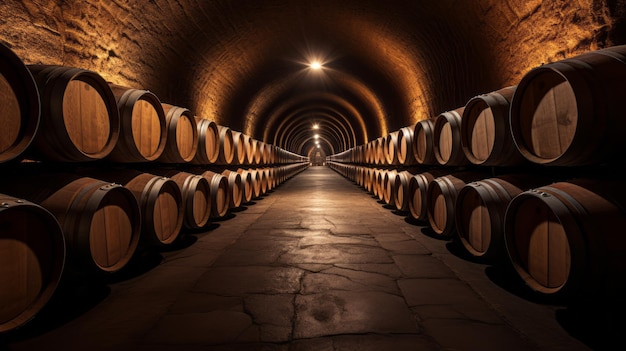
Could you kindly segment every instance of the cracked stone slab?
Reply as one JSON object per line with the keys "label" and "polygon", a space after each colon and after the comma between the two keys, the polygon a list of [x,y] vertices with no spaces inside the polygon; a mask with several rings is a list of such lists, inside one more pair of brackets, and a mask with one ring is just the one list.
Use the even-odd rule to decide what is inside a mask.
{"label": "cracked stone slab", "polygon": [[440,260],[430,255],[395,255],[391,257],[407,279],[408,278],[454,278],[456,277],[452,270]]}
{"label": "cracked stone slab", "polygon": [[[252,320],[248,314],[234,311],[213,311],[206,313],[196,313],[174,314],[165,315],[152,330],[147,333],[145,337],[145,341],[174,345],[179,344],[214,344],[227,343],[237,341],[258,342],[258,331],[254,331],[257,327],[253,325]],[[248,329],[253,329],[252,333]]]}
{"label": "cracked stone slab", "polygon": [[305,273],[302,282],[302,289],[301,293],[306,294],[325,292],[331,290],[362,291],[379,291],[399,295],[400,293],[395,280],[387,276],[375,273],[363,272],[346,269],[336,268],[332,268],[319,273]]}
{"label": "cracked stone slab", "polygon": [[294,338],[307,338],[343,334],[388,333],[418,333],[418,328],[413,316],[402,297],[380,292],[356,292],[335,291],[318,294],[306,295],[298,295],[296,299],[296,319],[294,333]]}
{"label": "cracked stone slab", "polygon": [[336,267],[359,271],[375,273],[383,274],[390,277],[395,278],[402,277],[402,273],[396,264],[379,263],[375,263],[369,264],[335,264]]}
{"label": "cracked stone slab", "polygon": [[240,296],[255,293],[273,293],[277,294],[286,293],[294,293],[300,290],[300,281],[303,271],[299,269],[291,267],[273,266],[239,266],[235,267],[216,267],[209,270],[201,276],[193,290],[194,291],[205,292],[222,295]]}
{"label": "cracked stone slab", "polygon": [[304,248],[310,246],[317,245],[340,244],[361,244],[363,245],[378,246],[378,244],[372,237],[358,236],[351,237],[349,236],[340,236],[327,234],[325,235],[314,235],[308,236],[301,238],[298,242],[299,247]]}
{"label": "cracked stone slab", "polygon": [[404,351],[413,351],[417,350],[424,351],[437,351],[441,348],[428,337],[423,335],[399,335],[395,334],[391,335],[367,335],[346,335],[299,340],[293,341],[289,351],[356,351],[379,351],[383,350]]}
{"label": "cracked stone slab", "polygon": [[[405,238],[404,240],[398,241],[379,241],[381,246],[385,249],[394,253],[404,254],[425,255],[430,254],[430,251],[418,242],[414,240],[409,238]],[[378,240],[378,236],[376,239]]]}
{"label": "cracked stone slab", "polygon": [[334,244],[330,245],[316,245],[293,250],[283,255],[279,261],[289,264],[308,263],[391,263],[393,262],[386,251],[378,247],[374,247],[365,245],[345,244]]}
{"label": "cracked stone slab", "polygon": [[423,326],[427,334],[434,338],[437,343],[441,345],[442,349],[475,351],[473,350],[490,351],[499,351],[503,350],[512,351],[529,351],[538,349],[535,345],[531,345],[520,335],[514,332],[514,330],[505,325],[493,325],[486,323],[476,322],[468,323],[467,321],[456,319],[435,319],[423,321]]}
{"label": "cracked stone slab", "polygon": [[290,294],[283,295],[253,295],[245,298],[245,308],[252,317],[255,324],[259,325],[260,336],[262,342],[285,342],[289,340],[292,334],[293,320],[295,317],[294,304],[295,296]]}
{"label": "cracked stone slab", "polygon": [[185,292],[178,298],[177,302],[170,307],[169,312],[172,313],[192,313],[209,312],[217,310],[224,310],[240,312],[244,312],[244,308],[243,299],[240,297],[234,297],[214,295],[205,293],[191,292]]}

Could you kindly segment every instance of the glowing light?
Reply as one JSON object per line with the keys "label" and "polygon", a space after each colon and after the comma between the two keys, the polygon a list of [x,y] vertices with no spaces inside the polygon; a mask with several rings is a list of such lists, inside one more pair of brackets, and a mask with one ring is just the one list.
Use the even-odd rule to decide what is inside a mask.
{"label": "glowing light", "polygon": [[320,145],[318,143],[317,148],[320,148]]}
{"label": "glowing light", "polygon": [[313,61],[309,63],[309,67],[313,70],[321,70],[322,68],[322,64],[318,61]]}
{"label": "glowing light", "polygon": [[313,123],[312,129],[319,129],[319,124],[315,123],[314,125]]}
{"label": "glowing light", "polygon": [[319,134],[315,134],[314,137],[316,139],[320,138],[319,137]]}

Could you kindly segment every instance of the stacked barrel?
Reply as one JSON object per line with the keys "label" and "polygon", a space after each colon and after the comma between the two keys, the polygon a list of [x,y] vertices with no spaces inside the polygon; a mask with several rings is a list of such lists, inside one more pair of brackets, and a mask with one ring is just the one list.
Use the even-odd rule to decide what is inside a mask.
{"label": "stacked barrel", "polygon": [[206,229],[212,221],[226,219],[231,211],[250,204],[308,166],[308,159],[261,141],[197,115],[187,108],[163,102],[152,92],[113,84],[106,81],[96,72],[78,68],[49,65],[26,65],[8,48],[0,43],[0,167],[4,168],[0,180],[0,265],[3,273],[0,277],[0,305],[10,307],[0,309],[0,334],[26,324],[47,303],[63,276],[102,276],[116,273],[127,267],[139,248],[160,250],[172,246],[188,230]]}
{"label": "stacked barrel", "polygon": [[626,217],[624,203],[626,186],[622,178],[626,147],[623,141],[626,121],[622,116],[626,99],[626,46],[616,46],[543,65],[528,72],[518,84],[473,97],[465,105],[403,128],[349,150],[328,157],[328,164],[339,173],[351,179],[397,211],[403,211],[418,224],[426,224],[432,236],[452,241],[472,260],[513,267],[519,281],[534,295],[571,302],[594,298],[622,301],[626,286],[626,236],[621,233]]}

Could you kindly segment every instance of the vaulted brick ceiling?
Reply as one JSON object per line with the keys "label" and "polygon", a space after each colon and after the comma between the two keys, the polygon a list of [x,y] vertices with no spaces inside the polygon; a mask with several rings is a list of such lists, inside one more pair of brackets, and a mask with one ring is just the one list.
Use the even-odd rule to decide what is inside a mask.
{"label": "vaulted brick ceiling", "polygon": [[[345,150],[426,118],[464,105],[471,97],[517,83],[532,67],[595,49],[624,43],[625,4],[618,0],[529,0],[414,1],[386,0],[321,0],[299,1],[277,0],[217,1],[213,0],[79,1],[6,1],[0,3],[0,38],[28,63],[59,64],[94,70],[113,83],[152,91],[164,102],[188,108],[196,114],[264,141],[304,155],[313,147],[313,134],[318,133],[326,154]],[[320,60],[325,65],[321,71],[311,71],[307,64],[312,60]],[[314,122],[321,127],[312,131]]]}

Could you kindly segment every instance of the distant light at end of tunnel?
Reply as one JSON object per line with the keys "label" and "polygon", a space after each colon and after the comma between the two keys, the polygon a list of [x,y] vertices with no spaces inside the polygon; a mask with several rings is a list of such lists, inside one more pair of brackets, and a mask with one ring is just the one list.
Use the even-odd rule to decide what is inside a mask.
{"label": "distant light at end of tunnel", "polygon": [[320,145],[318,143],[317,148],[320,148]]}
{"label": "distant light at end of tunnel", "polygon": [[315,134],[314,137],[316,139],[320,138],[319,137],[319,134]]}
{"label": "distant light at end of tunnel", "polygon": [[319,124],[316,123],[312,125],[312,129],[319,129]]}
{"label": "distant light at end of tunnel", "polygon": [[310,69],[315,70],[321,70],[322,68],[323,67],[321,62],[317,61],[313,61],[309,63],[309,65]]}

